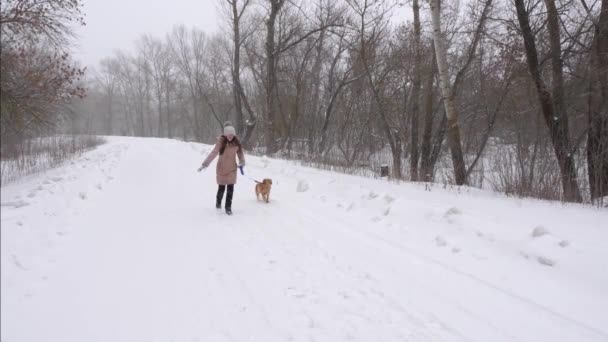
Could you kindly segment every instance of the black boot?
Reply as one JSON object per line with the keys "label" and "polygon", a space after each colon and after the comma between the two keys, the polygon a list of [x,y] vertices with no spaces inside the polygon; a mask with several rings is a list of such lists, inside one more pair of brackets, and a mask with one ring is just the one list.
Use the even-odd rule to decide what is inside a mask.
{"label": "black boot", "polygon": [[233,194],[234,188],[234,184],[231,184],[227,185],[227,194],[225,206],[226,213],[229,215],[232,215],[232,211],[231,209]]}
{"label": "black boot", "polygon": [[221,204],[222,200],[226,187],[225,185],[219,185],[216,197],[216,207],[217,209],[221,209]]}

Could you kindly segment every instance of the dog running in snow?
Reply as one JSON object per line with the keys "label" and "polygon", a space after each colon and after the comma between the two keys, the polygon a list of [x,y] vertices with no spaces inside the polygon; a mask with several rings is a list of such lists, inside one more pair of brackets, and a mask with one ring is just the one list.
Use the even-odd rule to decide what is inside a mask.
{"label": "dog running in snow", "polygon": [[260,194],[262,199],[264,202],[269,203],[269,196],[272,184],[272,180],[267,178],[260,182],[256,181],[255,191],[256,195],[256,199],[260,200]]}

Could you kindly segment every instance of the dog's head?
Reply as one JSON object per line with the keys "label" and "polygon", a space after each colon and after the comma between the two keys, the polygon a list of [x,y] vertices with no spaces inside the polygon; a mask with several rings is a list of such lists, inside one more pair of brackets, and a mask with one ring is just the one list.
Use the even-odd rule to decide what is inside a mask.
{"label": "dog's head", "polygon": [[267,178],[265,179],[263,179],[262,183],[265,184],[272,185],[272,180]]}

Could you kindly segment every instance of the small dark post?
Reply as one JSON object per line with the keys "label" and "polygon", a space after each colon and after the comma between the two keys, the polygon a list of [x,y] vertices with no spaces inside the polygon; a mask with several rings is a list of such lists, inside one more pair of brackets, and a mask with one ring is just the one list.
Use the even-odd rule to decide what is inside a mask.
{"label": "small dark post", "polygon": [[380,168],[380,176],[383,177],[388,177],[389,175],[389,169],[388,165],[382,165]]}

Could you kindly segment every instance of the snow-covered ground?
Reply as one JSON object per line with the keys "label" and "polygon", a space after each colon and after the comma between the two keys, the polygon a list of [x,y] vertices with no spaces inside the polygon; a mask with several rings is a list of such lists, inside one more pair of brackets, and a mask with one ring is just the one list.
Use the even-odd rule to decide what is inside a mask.
{"label": "snow-covered ground", "polygon": [[1,188],[1,342],[50,341],[72,342],[214,341],[608,341],[608,210],[505,197],[481,190],[428,188],[423,184],[398,184],[304,168],[293,162],[247,157],[246,174],[253,179],[272,178],[274,182],[270,205],[255,200],[253,180],[239,176],[231,217],[214,208],[216,186],[213,166],[200,173],[195,172],[211,146],[163,139],[110,138],[108,143],[56,169],[27,178]]}

